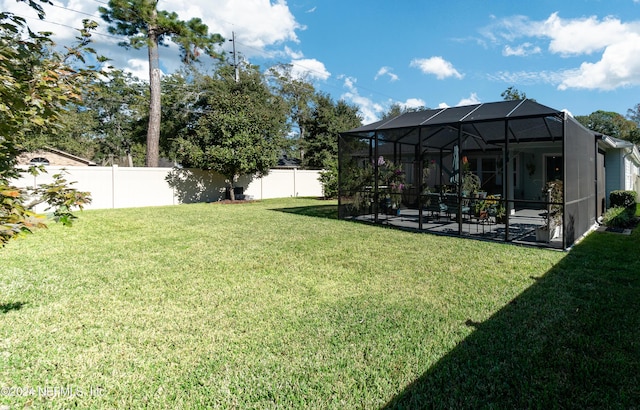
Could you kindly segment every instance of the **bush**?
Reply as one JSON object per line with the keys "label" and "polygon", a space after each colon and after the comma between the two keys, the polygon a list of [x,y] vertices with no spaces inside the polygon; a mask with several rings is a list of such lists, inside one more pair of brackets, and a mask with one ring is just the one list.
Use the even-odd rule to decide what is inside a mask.
{"label": "bush", "polygon": [[634,191],[617,190],[610,193],[610,204],[611,208],[621,207],[624,208],[633,208],[634,212],[635,212],[637,193]]}
{"label": "bush", "polygon": [[320,177],[318,178],[321,183],[323,187],[323,194],[325,198],[337,198],[338,194],[338,174],[337,163],[331,162],[327,168],[323,171],[321,173]]}
{"label": "bush", "polygon": [[611,208],[606,211],[603,217],[603,223],[607,226],[612,227],[625,228],[633,226],[635,222],[635,203],[633,208],[625,208],[620,206]]}

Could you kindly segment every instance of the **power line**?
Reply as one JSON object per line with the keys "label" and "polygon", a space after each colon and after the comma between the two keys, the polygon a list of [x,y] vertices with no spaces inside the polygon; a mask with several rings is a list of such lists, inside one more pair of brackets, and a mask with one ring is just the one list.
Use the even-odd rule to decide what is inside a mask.
{"label": "power line", "polygon": [[[41,19],[23,15],[18,13],[12,13],[15,15],[23,18],[27,20],[32,20],[40,22],[44,22],[50,24],[67,28],[78,31],[80,30],[78,27],[74,27],[69,25],[48,20],[46,18],[41,20]],[[122,37],[115,36],[110,34],[98,32],[99,31],[93,31],[90,33],[106,37],[114,38],[115,39],[122,40]]]}
{"label": "power line", "polygon": [[85,15],[90,17],[94,18],[96,17],[92,14],[87,13],[82,11],[72,9],[62,6],[54,4],[50,4],[50,6],[62,9],[67,11],[71,11],[76,13]]}
{"label": "power line", "polygon": [[[263,58],[272,60],[279,63],[278,57],[276,53],[262,49],[240,42],[235,39],[235,31],[233,31],[231,41],[233,41],[234,47],[233,55],[235,61],[237,57],[237,51],[234,49],[236,44],[255,51]],[[288,63],[284,63],[300,68],[307,72],[316,74],[321,77],[325,76],[326,72],[320,71],[316,69],[297,62],[295,60]],[[394,100],[395,98],[386,94],[359,84],[357,89],[366,91],[387,98]],[[68,11],[95,18],[97,17],[92,14],[77,10],[71,9],[65,6],[50,4],[51,6]],[[123,36],[117,36],[96,31],[91,32],[94,34],[114,39],[123,40]],[[46,19],[37,21],[46,21],[47,23],[76,30],[79,28],[61,23],[50,21]],[[336,85],[326,82],[325,84],[327,87],[336,89],[340,91],[344,91],[344,85]],[[107,6],[110,4],[100,0],[92,0],[96,3]],[[220,18],[220,20],[235,27],[238,26],[234,23]],[[20,17],[36,20],[34,18],[23,16]],[[237,70],[238,65],[236,61],[235,65]],[[135,10],[132,11],[137,14]]]}

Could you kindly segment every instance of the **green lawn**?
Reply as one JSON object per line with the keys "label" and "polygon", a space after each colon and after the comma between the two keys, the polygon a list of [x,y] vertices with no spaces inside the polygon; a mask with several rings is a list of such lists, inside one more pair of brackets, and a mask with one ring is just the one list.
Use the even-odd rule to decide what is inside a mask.
{"label": "green lawn", "polygon": [[407,232],[337,220],[335,203],[305,199],[285,199],[234,205],[204,204],[121,210],[85,211],[72,229],[54,225],[0,249],[0,407],[67,408],[334,408],[495,407],[631,408],[640,406],[640,228],[630,236],[596,232],[568,253]]}

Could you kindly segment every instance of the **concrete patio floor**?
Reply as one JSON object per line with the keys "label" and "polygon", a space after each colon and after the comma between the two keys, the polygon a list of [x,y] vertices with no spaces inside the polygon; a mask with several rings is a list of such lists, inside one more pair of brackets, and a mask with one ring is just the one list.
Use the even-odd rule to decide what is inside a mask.
{"label": "concrete patio floor", "polygon": [[[418,209],[401,209],[399,215],[378,214],[378,223],[409,230],[447,235],[451,235],[484,240],[505,241],[506,227],[505,223],[496,223],[493,217],[482,220],[475,217],[463,216],[461,231],[459,225],[454,216],[449,216],[443,213],[432,215],[428,212],[423,211],[421,227]],[[507,242],[526,245],[558,249],[563,249],[562,233],[548,242],[536,241],[536,228],[544,226],[545,221],[541,210],[529,209],[521,209],[510,215],[509,220],[509,237]],[[374,223],[374,214],[368,214],[352,218],[355,220]]]}

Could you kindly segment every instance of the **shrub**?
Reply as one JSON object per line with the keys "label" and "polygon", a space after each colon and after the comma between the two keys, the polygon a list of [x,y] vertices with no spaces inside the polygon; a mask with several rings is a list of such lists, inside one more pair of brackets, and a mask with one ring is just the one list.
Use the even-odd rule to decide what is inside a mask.
{"label": "shrub", "polygon": [[336,162],[331,162],[327,168],[321,172],[319,179],[323,187],[323,194],[325,198],[336,198],[338,195],[338,171]]}
{"label": "shrub", "polygon": [[611,208],[621,207],[624,208],[633,208],[634,212],[635,212],[637,193],[634,191],[617,190],[610,193],[610,204]]}
{"label": "shrub", "polygon": [[603,217],[603,223],[607,226],[613,227],[624,228],[629,227],[633,225],[635,221],[635,208],[626,208],[618,206],[619,207],[612,207],[606,211]]}

